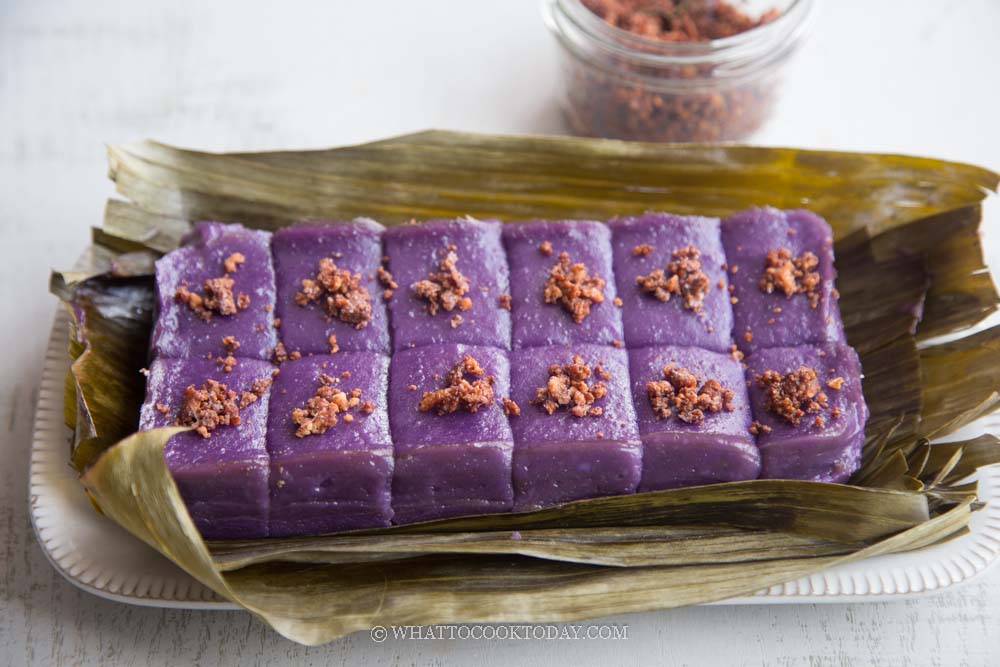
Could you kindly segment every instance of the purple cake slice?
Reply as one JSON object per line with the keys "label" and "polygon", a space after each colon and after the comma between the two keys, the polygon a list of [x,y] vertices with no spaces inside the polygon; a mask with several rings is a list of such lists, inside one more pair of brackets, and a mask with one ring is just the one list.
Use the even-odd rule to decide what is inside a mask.
{"label": "purple cake slice", "polygon": [[616,218],[610,222],[617,292],[623,303],[624,340],[630,348],[664,344],[701,347],[721,352],[730,348],[733,318],[726,272],[723,268],[726,260],[722,245],[719,219],[690,216],[679,216],[663,213],[647,213],[641,216]]}
{"label": "purple cake slice", "polygon": [[722,237],[735,298],[733,336],[740,349],[748,353],[760,348],[845,341],[836,290],[832,230],[822,218],[806,210],[782,211],[770,207],[747,209],[722,221]]}
{"label": "purple cake slice", "polygon": [[392,491],[394,522],[402,524],[454,516],[510,511],[512,503],[511,472],[512,434],[500,400],[509,396],[509,365],[506,352],[492,347],[453,344],[406,349],[396,353],[391,361],[389,392],[389,415],[395,450],[395,468]]}
{"label": "purple cake slice", "polygon": [[516,350],[511,354],[512,378],[512,399],[519,407],[520,415],[510,417],[515,442],[514,463],[515,511],[525,511],[580,499],[633,493],[641,479],[642,453],[635,413],[630,396],[627,352],[621,349],[605,346],[579,344],[571,346],[550,346]]}
{"label": "purple cake slice", "polygon": [[862,369],[856,352],[846,344],[831,343],[816,347],[806,346],[758,350],[747,358],[747,378],[757,440],[762,460],[761,478],[796,479],[844,483],[859,468],[865,427],[869,414],[862,391]]}
{"label": "purple cake slice", "polygon": [[298,225],[276,231],[272,240],[278,301],[276,313],[280,321],[279,336],[287,351],[298,351],[303,354],[328,353],[335,348],[346,351],[366,351],[390,353],[388,319],[382,287],[377,279],[382,259],[381,235],[385,228],[372,220],[360,218],[350,222]]}
{"label": "purple cake slice", "polygon": [[403,225],[388,229],[383,236],[390,272],[398,287],[389,301],[394,348],[399,350],[421,346],[460,343],[510,349],[510,314],[502,305],[508,292],[508,269],[500,234],[501,223],[464,218],[455,220],[433,220],[420,224]]}
{"label": "purple cake slice", "polygon": [[267,447],[270,457],[270,536],[313,535],[347,530],[387,526],[391,519],[390,497],[393,459],[386,400],[389,358],[383,354],[368,352],[341,352],[334,355],[315,355],[284,363],[273,384],[268,422]]}
{"label": "purple cake slice", "polygon": [[239,346],[235,356],[262,359],[269,359],[277,341],[272,319],[276,299],[269,233],[247,229],[237,224],[199,223],[183,245],[156,261],[157,317],[151,339],[152,355],[166,357],[202,357],[223,355],[223,338],[232,337]]}
{"label": "purple cake slice", "polygon": [[[268,536],[268,475],[269,463],[265,440],[272,365],[258,360],[241,359],[228,373],[207,359],[161,359],[153,360],[148,373],[146,399],[140,414],[140,431],[182,423],[200,427],[201,433],[194,431],[177,434],[169,440],[165,449],[165,459],[196,526],[206,539],[238,539]],[[218,425],[191,418],[200,410],[215,412],[220,403],[229,409],[218,415]]]}
{"label": "purple cake slice", "polygon": [[611,235],[608,226],[594,221],[533,221],[505,225],[503,233],[509,260],[513,318],[513,349],[559,344],[582,343],[607,345],[623,343],[622,316],[617,296],[612,268]]}
{"label": "purple cake slice", "polygon": [[664,346],[632,350],[629,354],[632,390],[643,448],[643,468],[640,492],[757,478],[761,468],[760,454],[749,429],[752,421],[742,365],[730,356],[693,347]]}

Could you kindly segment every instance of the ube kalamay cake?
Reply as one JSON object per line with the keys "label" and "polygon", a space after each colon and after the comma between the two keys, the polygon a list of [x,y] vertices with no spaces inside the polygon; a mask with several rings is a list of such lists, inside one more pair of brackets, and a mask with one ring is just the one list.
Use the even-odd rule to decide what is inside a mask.
{"label": "ube kalamay cake", "polygon": [[730,355],[692,347],[663,346],[634,349],[629,352],[632,392],[643,450],[643,467],[640,492],[758,478],[761,466],[760,454],[750,431],[752,420],[742,365]]}
{"label": "ube kalamay cake", "polygon": [[492,346],[507,349],[510,345],[510,314],[506,306],[508,290],[508,269],[503,247],[499,222],[464,218],[453,220],[432,220],[425,223],[392,227],[384,233],[384,247],[389,269],[386,279],[397,285],[389,301],[394,348],[398,350],[420,346],[453,343]]}
{"label": "ube kalamay cake", "polygon": [[513,348],[574,343],[623,345],[621,302],[617,297],[612,267],[611,236],[607,224],[591,221],[537,221],[507,224],[503,232],[510,269],[511,303],[513,319]]}
{"label": "ube kalamay cake", "polygon": [[642,453],[635,413],[630,396],[627,352],[608,346],[578,344],[569,346],[547,346],[516,350],[511,353],[511,426],[514,436],[514,470],[515,510],[524,511],[579,499],[634,493],[641,478]]}
{"label": "ube kalamay cake", "polygon": [[647,213],[641,216],[616,218],[610,221],[617,293],[621,300],[625,342],[629,348],[656,345],[696,346],[721,352],[730,350],[733,319],[727,276],[723,265],[726,261],[718,219],[693,216],[679,216],[663,213]]}
{"label": "ube kalamay cake", "polygon": [[752,428],[756,434],[762,461],[761,478],[798,479],[831,482],[844,482],[859,468],[865,427],[869,413],[863,396],[861,366],[856,352],[845,344],[829,343],[824,345],[761,349],[748,356],[746,375],[754,421]]}
{"label": "ube kalamay cake", "polygon": [[268,535],[269,494],[268,489],[269,459],[265,443],[266,426],[273,368],[268,362],[241,358],[227,369],[214,361],[202,358],[182,359],[159,358],[153,361],[148,371],[146,400],[141,409],[139,430],[175,425],[194,426],[194,430],[174,435],[165,446],[165,459],[197,528],[206,539],[256,538]]}
{"label": "ube kalamay cake", "polygon": [[270,536],[312,535],[345,530],[388,526],[392,516],[390,497],[393,462],[393,450],[388,421],[387,392],[389,357],[380,353],[342,351],[336,354],[308,356],[282,364],[273,384],[267,430],[267,450],[270,457]]}
{"label": "ube kalamay cake", "polygon": [[328,353],[339,350],[389,353],[389,332],[385,298],[385,270],[382,266],[382,225],[368,219],[357,219],[349,223],[304,224],[281,229],[274,233],[272,243],[277,296],[276,315],[279,321],[278,336],[287,352],[297,351],[303,354]]}
{"label": "ube kalamay cake", "polygon": [[398,350],[391,360],[389,391],[389,414],[395,454],[392,500],[396,523],[408,523],[454,516],[509,511],[512,505],[511,469],[512,433],[502,406],[504,398],[509,398],[509,365],[506,352],[493,347],[450,344]]}
{"label": "ube kalamay cake", "polygon": [[749,209],[733,215],[722,222],[722,238],[727,257],[730,284],[733,290],[734,336],[736,344],[746,353],[760,348],[845,341],[836,290],[832,231],[827,223],[814,213],[804,210],[783,211],[767,207]]}
{"label": "ube kalamay cake", "polygon": [[238,224],[199,223],[182,246],[158,260],[155,268],[157,316],[151,340],[152,355],[167,357],[204,357],[222,352],[222,339],[229,337],[238,342],[240,356],[261,359],[269,359],[277,341],[273,323],[275,301],[275,285],[269,233],[247,229]]}

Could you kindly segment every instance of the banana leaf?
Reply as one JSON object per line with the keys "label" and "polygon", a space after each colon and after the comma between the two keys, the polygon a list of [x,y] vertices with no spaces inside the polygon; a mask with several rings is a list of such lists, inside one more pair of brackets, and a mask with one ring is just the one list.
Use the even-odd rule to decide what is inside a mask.
{"label": "banana leaf", "polygon": [[[1000,461],[1000,441],[989,436],[943,445],[930,443],[993,409],[1000,395],[1000,327],[965,335],[1000,303],[984,263],[978,234],[981,202],[998,184],[998,175],[978,167],[915,157],[710,145],[657,145],[552,137],[500,137],[429,131],[371,144],[321,151],[209,154],[149,142],[109,148],[109,172],[124,200],[110,200],[86,261],[73,272],[55,273],[51,285],[73,314],[69,353],[75,358],[67,385],[67,421],[77,432],[70,460],[98,508],[207,585],[297,641],[316,644],[373,625],[482,621],[558,621],[712,601],[742,595],[870,555],[918,549],[961,535],[979,502],[970,476],[977,467]],[[539,217],[603,217],[652,209],[720,215],[758,204],[812,208],[827,217],[835,231],[841,303],[848,339],[861,353],[870,412],[861,468],[848,485],[761,480],[581,501],[537,512],[471,517],[318,537],[205,543],[197,533],[162,458],[163,446],[176,428],[135,433],[151,319],[151,259],[176,247],[195,220],[213,219],[272,229],[306,218],[345,219],[364,214],[390,224],[418,218],[469,214],[506,220]],[[945,333],[958,340],[934,342]]]}

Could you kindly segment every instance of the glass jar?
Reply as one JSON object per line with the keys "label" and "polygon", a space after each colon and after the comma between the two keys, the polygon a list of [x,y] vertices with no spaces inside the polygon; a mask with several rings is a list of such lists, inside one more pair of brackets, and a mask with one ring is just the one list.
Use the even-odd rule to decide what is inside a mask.
{"label": "glass jar", "polygon": [[766,9],[777,10],[776,18],[737,35],[704,42],[663,41],[640,36],[608,24],[577,0],[543,0],[543,11],[547,24],[559,42],[561,63],[560,102],[568,125],[575,135],[658,142],[702,142],[745,140],[768,120],[778,99],[782,69],[801,41],[813,0],[775,0],[762,3]]}

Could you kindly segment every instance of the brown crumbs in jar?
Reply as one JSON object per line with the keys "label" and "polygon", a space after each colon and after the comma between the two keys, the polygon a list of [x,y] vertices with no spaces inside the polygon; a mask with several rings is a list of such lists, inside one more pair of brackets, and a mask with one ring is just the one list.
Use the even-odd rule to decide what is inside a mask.
{"label": "brown crumbs in jar", "polygon": [[580,324],[590,314],[591,304],[603,302],[605,281],[596,274],[590,275],[584,263],[572,263],[567,252],[560,252],[557,262],[550,270],[544,289],[544,302],[550,304],[559,303],[571,314],[575,323]]}
{"label": "brown crumbs in jar", "polygon": [[212,431],[221,426],[235,426],[240,424],[239,406],[237,402],[237,394],[225,385],[214,380],[208,379],[198,388],[190,384],[184,391],[182,403],[175,422],[177,425],[194,427],[195,431],[204,438],[210,438]]}
{"label": "brown crumbs in jar", "polygon": [[354,325],[359,330],[369,323],[372,314],[371,297],[368,291],[361,283],[361,275],[338,267],[332,258],[326,257],[319,261],[315,277],[301,280],[302,290],[296,293],[295,301],[300,307],[312,303],[321,303],[324,310],[329,316]]}
{"label": "brown crumbs in jar", "polygon": [[699,251],[692,244],[673,252],[671,261],[667,264],[666,271],[657,268],[645,276],[636,277],[636,282],[642,292],[651,294],[660,301],[669,301],[672,295],[683,298],[685,308],[694,312],[701,312],[705,294],[709,291],[710,282],[706,274],[702,271]]}
{"label": "brown crumbs in jar", "polygon": [[[435,411],[439,416],[462,410],[472,413],[477,412],[480,408],[491,405],[494,400],[493,377],[485,375],[485,371],[471,355],[466,355],[445,375],[446,386],[442,389],[425,392],[422,396],[418,406],[419,411]],[[466,376],[476,378],[470,381]]]}
{"label": "brown crumbs in jar", "polygon": [[354,422],[354,417],[348,411],[355,408],[361,409],[360,390],[355,389],[347,392],[337,386],[337,380],[326,373],[319,375],[319,384],[313,396],[309,398],[301,408],[294,408],[291,412],[292,422],[297,426],[296,437],[301,438],[315,434],[322,434],[341,420],[347,423]]}
{"label": "brown crumbs in jar", "polygon": [[791,251],[785,248],[768,251],[765,261],[764,273],[759,282],[760,291],[770,294],[777,290],[781,291],[788,297],[800,293],[806,295],[812,308],[816,308],[820,299],[821,276],[816,269],[820,263],[818,257],[808,250],[798,257],[793,257]]}
{"label": "brown crumbs in jar", "polygon": [[638,244],[632,248],[632,255],[636,257],[646,257],[652,252],[653,248],[650,244]]}
{"label": "brown crumbs in jar", "polygon": [[605,380],[611,378],[599,363],[592,368],[578,355],[573,355],[571,363],[564,365],[554,364],[549,367],[546,386],[538,388],[532,403],[541,405],[546,412],[550,415],[563,406],[573,417],[598,416],[603,415],[603,409],[593,403],[607,395],[608,391],[605,381],[587,382],[592,374]]}
{"label": "brown crumbs in jar", "polygon": [[710,378],[703,382],[700,387],[696,376],[686,369],[670,364],[662,369],[665,379],[647,382],[647,396],[654,413],[660,418],[667,418],[674,414],[681,420],[687,423],[698,424],[704,422],[707,413],[717,413],[723,410],[732,412],[735,393],[730,389],[724,388],[718,380]]}
{"label": "brown crumbs in jar", "polygon": [[769,370],[755,377],[757,384],[765,390],[765,406],[767,410],[782,417],[793,426],[797,426],[805,414],[815,414],[828,406],[827,397],[821,388],[815,369],[803,366],[795,370],[785,374]]}
{"label": "brown crumbs in jar", "polygon": [[519,405],[513,400],[507,397],[503,397],[501,400],[503,407],[504,413],[509,416],[520,416],[521,412]]}
{"label": "brown crumbs in jar", "polygon": [[412,284],[412,290],[417,297],[427,302],[427,312],[433,316],[441,309],[450,312],[456,308],[463,311],[469,310],[472,305],[471,299],[466,295],[470,289],[470,284],[467,278],[457,268],[458,257],[453,246],[449,246],[446,250],[444,256],[438,263],[438,271],[429,273],[427,278]]}

